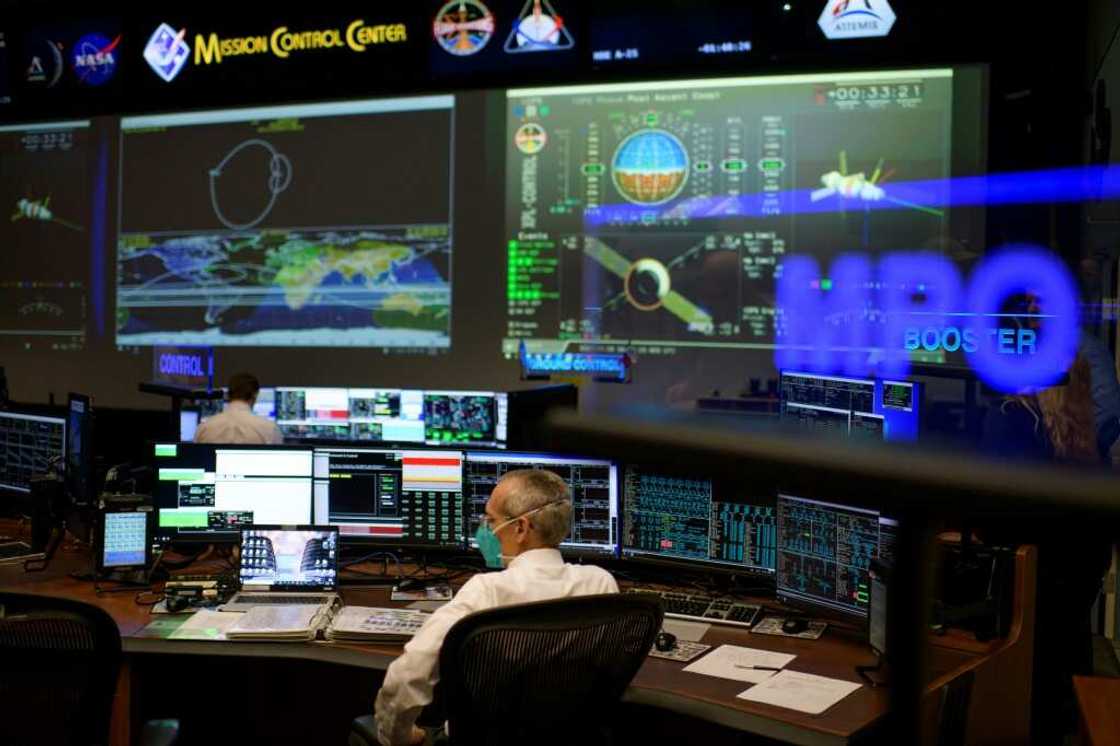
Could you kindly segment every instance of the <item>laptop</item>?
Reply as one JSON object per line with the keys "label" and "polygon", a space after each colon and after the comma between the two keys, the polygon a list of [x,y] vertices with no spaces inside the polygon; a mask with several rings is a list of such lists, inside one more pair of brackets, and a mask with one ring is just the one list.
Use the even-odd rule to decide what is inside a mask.
{"label": "laptop", "polygon": [[220,610],[244,612],[261,605],[333,605],[341,603],[340,596],[335,592],[338,570],[339,531],[337,527],[317,526],[280,526],[246,525],[241,529],[239,578],[241,589]]}

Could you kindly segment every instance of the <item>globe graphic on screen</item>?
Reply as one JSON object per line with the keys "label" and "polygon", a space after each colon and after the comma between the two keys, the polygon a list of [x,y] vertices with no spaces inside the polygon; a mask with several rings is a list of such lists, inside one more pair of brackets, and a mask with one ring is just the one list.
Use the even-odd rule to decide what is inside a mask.
{"label": "globe graphic on screen", "polygon": [[628,136],[619,144],[612,161],[613,179],[616,187],[622,196],[633,203],[641,205],[657,205],[670,201],[680,193],[688,177],[689,157],[681,141],[674,135],[664,130],[654,129],[643,129]]}

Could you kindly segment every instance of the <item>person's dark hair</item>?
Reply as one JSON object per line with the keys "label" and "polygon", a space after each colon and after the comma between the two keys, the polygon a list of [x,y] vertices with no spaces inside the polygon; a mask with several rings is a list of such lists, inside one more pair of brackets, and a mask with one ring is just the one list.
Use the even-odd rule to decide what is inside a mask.
{"label": "person's dark hair", "polygon": [[258,379],[253,375],[249,373],[237,373],[230,378],[228,384],[228,396],[230,401],[250,401],[259,394],[260,386]]}

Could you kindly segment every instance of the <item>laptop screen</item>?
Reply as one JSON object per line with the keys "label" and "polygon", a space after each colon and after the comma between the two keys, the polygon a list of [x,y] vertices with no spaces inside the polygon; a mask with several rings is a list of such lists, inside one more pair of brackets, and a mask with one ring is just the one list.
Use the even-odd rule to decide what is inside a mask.
{"label": "laptop screen", "polygon": [[271,527],[256,526],[241,532],[240,579],[243,589],[249,590],[288,587],[303,589],[332,589],[336,583],[338,560],[338,529],[322,527]]}

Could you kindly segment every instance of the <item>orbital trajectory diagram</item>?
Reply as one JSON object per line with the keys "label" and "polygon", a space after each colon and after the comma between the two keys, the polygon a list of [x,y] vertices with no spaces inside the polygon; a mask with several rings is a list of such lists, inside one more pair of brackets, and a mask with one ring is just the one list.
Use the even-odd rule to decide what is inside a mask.
{"label": "orbital trajectory diagram", "polygon": [[[230,230],[245,230],[253,228],[261,222],[270,214],[280,193],[287,189],[291,182],[293,173],[290,160],[266,140],[255,138],[243,142],[235,147],[214,167],[209,172],[209,182],[212,207],[217,218]],[[229,219],[222,211],[217,194],[217,182],[227,164],[241,152],[252,147],[260,147],[266,149],[270,155],[268,166],[267,188],[269,193],[268,203],[254,219],[239,224]]]}

